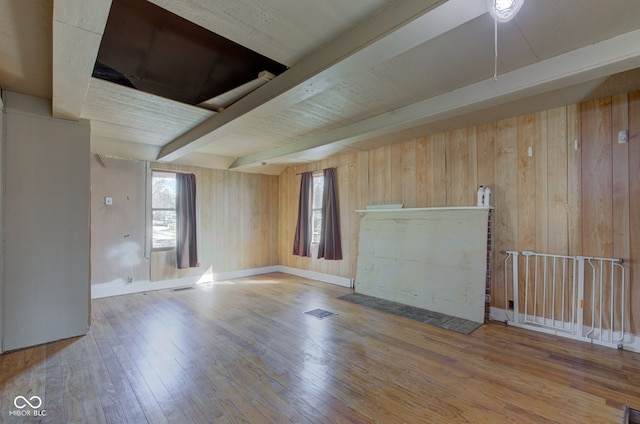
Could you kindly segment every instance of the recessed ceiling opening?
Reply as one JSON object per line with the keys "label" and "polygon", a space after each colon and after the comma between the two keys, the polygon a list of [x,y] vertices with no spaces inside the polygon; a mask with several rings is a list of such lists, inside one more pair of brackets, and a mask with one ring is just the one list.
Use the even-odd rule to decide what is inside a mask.
{"label": "recessed ceiling opening", "polygon": [[113,0],[92,76],[184,103],[195,105],[227,92],[257,78],[264,70],[276,76],[287,70],[285,66],[193,23],[145,0]]}

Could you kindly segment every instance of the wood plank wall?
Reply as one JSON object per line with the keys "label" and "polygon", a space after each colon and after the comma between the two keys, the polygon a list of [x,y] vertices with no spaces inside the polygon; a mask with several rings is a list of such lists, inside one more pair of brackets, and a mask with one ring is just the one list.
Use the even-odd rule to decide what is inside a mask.
{"label": "wood plank wall", "polygon": [[[478,184],[489,185],[492,189],[492,204],[496,207],[494,214],[492,271],[492,305],[504,307],[504,275],[502,250],[533,250],[545,253],[625,258],[627,271],[631,331],[638,335],[640,328],[640,92],[634,92],[428,136],[368,151],[353,153],[307,165],[288,168],[280,175],[278,243],[279,264],[355,279],[356,269],[359,216],[354,211],[370,204],[403,203],[405,207],[422,207],[474,205]],[[324,168],[337,165],[344,258],[341,262],[298,257],[291,254],[297,211],[300,172]],[[618,130],[629,129],[629,144],[617,144]],[[574,140],[578,140],[578,149],[574,149]]]}
{"label": "wood plank wall", "polygon": [[175,264],[175,252],[152,252],[151,261],[151,281],[179,278],[194,274],[215,273],[272,266],[278,264],[277,249],[278,177],[272,176],[173,165],[164,163],[153,163],[152,168],[195,173],[196,179],[200,225],[199,242],[199,260],[202,264],[198,269],[178,270]]}

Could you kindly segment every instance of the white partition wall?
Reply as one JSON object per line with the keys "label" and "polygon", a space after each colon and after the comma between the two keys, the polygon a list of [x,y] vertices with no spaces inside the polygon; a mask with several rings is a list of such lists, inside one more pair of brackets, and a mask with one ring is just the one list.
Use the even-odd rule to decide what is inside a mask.
{"label": "white partition wall", "polygon": [[356,292],[478,322],[484,322],[487,269],[489,208],[475,207],[447,208],[427,208],[357,211],[362,214],[361,220],[356,282]]}
{"label": "white partition wall", "polygon": [[4,172],[4,184],[3,202],[5,207],[4,226],[4,268],[2,284],[4,292],[3,323],[4,327],[3,347],[6,351],[79,335],[86,333],[89,319],[89,209],[90,187],[89,161],[90,129],[87,121],[76,122],[54,119],[50,116],[50,101],[13,93],[5,93]]}
{"label": "white partition wall", "polygon": [[[4,149],[4,123],[5,121],[3,92],[0,89],[0,187],[3,187],[4,169],[3,151]],[[3,320],[4,311],[3,290],[4,259],[4,255],[0,253],[0,354],[3,352],[3,333],[4,329]],[[2,223],[4,220],[3,195],[0,189],[0,251],[4,253],[5,248],[3,240],[4,240],[4,229]]]}

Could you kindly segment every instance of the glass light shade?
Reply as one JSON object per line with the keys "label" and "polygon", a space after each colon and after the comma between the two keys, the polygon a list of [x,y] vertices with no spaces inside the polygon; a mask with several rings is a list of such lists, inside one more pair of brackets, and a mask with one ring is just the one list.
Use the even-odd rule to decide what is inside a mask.
{"label": "glass light shade", "polygon": [[487,0],[487,7],[489,12],[494,19],[499,22],[506,22],[513,18],[518,12],[522,6],[525,0]]}

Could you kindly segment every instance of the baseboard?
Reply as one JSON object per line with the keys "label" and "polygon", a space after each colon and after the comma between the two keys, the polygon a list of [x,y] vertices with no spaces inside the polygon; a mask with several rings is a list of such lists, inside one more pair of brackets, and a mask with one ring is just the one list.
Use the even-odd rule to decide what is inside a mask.
{"label": "baseboard", "polygon": [[95,299],[120,295],[150,291],[176,288],[218,281],[247,277],[280,271],[277,266],[257,268],[225,272],[204,274],[200,276],[195,276],[159,281],[138,281],[131,283],[127,283],[120,279],[113,282],[98,284],[91,285],[91,298]]}
{"label": "baseboard", "polygon": [[288,274],[310,279],[328,283],[340,286],[349,288],[353,287],[353,280],[349,278],[328,274],[321,273],[314,271],[306,270],[285,266],[277,266],[279,272],[287,273]]}
{"label": "baseboard", "polygon": [[494,307],[490,307],[490,320],[506,322],[508,320],[512,320],[513,316],[513,311],[509,311],[509,318],[507,315],[507,311],[503,309]]}
{"label": "baseboard", "polygon": [[[618,346],[608,342],[602,342],[597,339],[593,339],[570,334],[567,332],[554,330],[549,328],[541,327],[537,327],[533,325],[520,324],[519,322],[514,321],[514,312],[505,310],[500,308],[491,307],[490,314],[490,319],[493,320],[507,323],[509,325],[527,329],[530,330],[558,336],[586,342],[608,347],[616,348]],[[640,337],[630,333],[625,333],[621,343],[623,350],[626,350],[640,353]],[[522,321],[522,315],[519,320]]]}
{"label": "baseboard", "polygon": [[276,272],[280,272],[305,278],[316,280],[349,288],[353,286],[353,281],[349,278],[327,274],[285,266],[277,265],[273,266],[217,273],[204,274],[200,276],[184,277],[185,278],[156,281],[136,281],[132,283],[127,283],[123,280],[119,279],[109,283],[95,284],[91,286],[91,298],[94,299],[150,291],[176,288],[200,284],[246,277]]}

